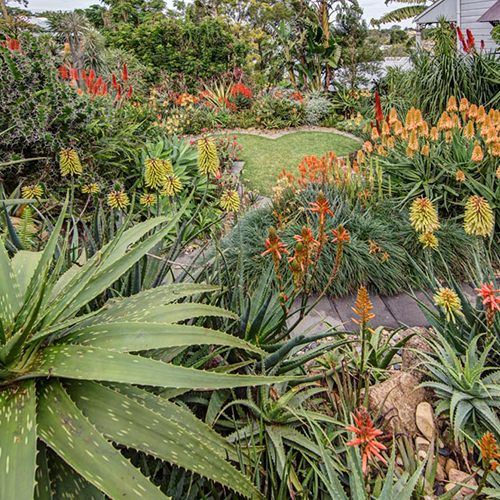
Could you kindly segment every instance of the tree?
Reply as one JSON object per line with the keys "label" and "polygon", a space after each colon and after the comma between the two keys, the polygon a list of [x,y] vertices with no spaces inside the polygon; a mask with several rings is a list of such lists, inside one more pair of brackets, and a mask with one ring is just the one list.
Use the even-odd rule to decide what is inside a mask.
{"label": "tree", "polygon": [[392,30],[390,36],[389,44],[393,45],[396,44],[401,44],[406,43],[409,37],[406,31],[399,29],[395,29],[397,30]]}
{"label": "tree", "polygon": [[334,35],[338,38],[342,51],[340,62],[342,69],[341,73],[344,77],[346,83],[350,89],[358,88],[359,84],[366,80],[367,74],[375,72],[374,62],[382,59],[382,53],[377,46],[369,42],[369,30],[366,22],[362,18],[363,12],[359,5],[354,4],[352,5],[342,5],[338,10],[336,24],[334,31]]}

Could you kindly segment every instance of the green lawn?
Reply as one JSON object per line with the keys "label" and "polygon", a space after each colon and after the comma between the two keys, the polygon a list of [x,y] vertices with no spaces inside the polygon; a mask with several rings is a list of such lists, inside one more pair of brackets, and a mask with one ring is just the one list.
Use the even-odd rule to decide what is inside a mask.
{"label": "green lawn", "polygon": [[284,168],[295,175],[299,174],[298,167],[304,157],[309,155],[324,156],[326,152],[333,151],[340,157],[359,149],[360,145],[357,141],[334,133],[322,132],[297,132],[274,139],[242,133],[238,133],[238,141],[243,147],[239,158],[246,162],[243,172],[243,179],[249,181],[248,188],[259,192],[264,195],[271,196],[279,172]]}

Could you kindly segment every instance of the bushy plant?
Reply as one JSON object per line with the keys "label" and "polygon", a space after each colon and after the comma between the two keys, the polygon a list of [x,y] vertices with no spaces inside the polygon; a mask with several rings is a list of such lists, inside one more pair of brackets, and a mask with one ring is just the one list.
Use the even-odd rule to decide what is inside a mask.
{"label": "bushy plant", "polygon": [[304,123],[306,108],[303,97],[300,93],[276,88],[278,89],[262,90],[256,95],[254,107],[255,119],[257,126],[270,129],[277,128],[294,127],[302,125]]}
{"label": "bushy plant", "polygon": [[305,121],[307,125],[318,125],[332,112],[333,106],[329,100],[329,99],[325,97],[319,93],[311,93],[306,96],[305,101]]}

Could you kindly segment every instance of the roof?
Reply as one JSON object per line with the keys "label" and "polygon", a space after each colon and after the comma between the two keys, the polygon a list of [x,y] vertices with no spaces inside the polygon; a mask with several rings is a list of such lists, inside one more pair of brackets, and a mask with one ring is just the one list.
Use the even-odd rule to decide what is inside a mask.
{"label": "roof", "polygon": [[436,23],[440,18],[444,18],[449,21],[457,21],[456,0],[438,0],[431,5],[423,12],[415,18],[415,22],[418,24]]}
{"label": "roof", "polygon": [[482,15],[478,20],[480,22],[488,22],[499,21],[500,19],[500,0],[498,0],[495,4]]}

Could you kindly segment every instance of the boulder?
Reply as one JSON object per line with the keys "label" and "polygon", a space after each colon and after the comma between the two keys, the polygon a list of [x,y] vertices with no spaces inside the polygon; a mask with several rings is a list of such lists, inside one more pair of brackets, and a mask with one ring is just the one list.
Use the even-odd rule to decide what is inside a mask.
{"label": "boulder", "polygon": [[395,432],[402,432],[410,435],[414,435],[418,432],[415,416],[418,405],[424,401],[426,397],[426,390],[422,388],[416,389],[420,382],[416,377],[411,374],[403,372],[398,372],[382,383],[370,387],[369,392],[368,404],[369,408],[373,413],[377,413],[382,408],[381,413],[385,420],[389,421],[388,428]]}
{"label": "boulder", "polygon": [[422,380],[425,375],[422,371],[424,367],[422,363],[424,361],[423,357],[419,354],[420,352],[431,353],[432,349],[429,343],[424,339],[430,337],[430,332],[426,328],[420,327],[416,327],[402,331],[400,336],[403,338],[416,332],[418,333],[408,340],[404,347],[402,357],[402,370],[410,373],[420,380]]}
{"label": "boulder", "polygon": [[418,429],[427,440],[431,441],[435,433],[434,413],[431,405],[428,402],[424,401],[417,405],[415,417],[416,423]]}
{"label": "boulder", "polygon": [[[452,490],[456,485],[461,483],[470,485],[477,486],[477,482],[475,478],[469,476],[471,475],[467,473],[456,469],[450,469],[449,474],[449,479],[450,483],[445,486],[445,490],[448,491]],[[454,500],[461,500],[474,493],[475,489],[464,487],[462,487],[454,497],[453,496]]]}

